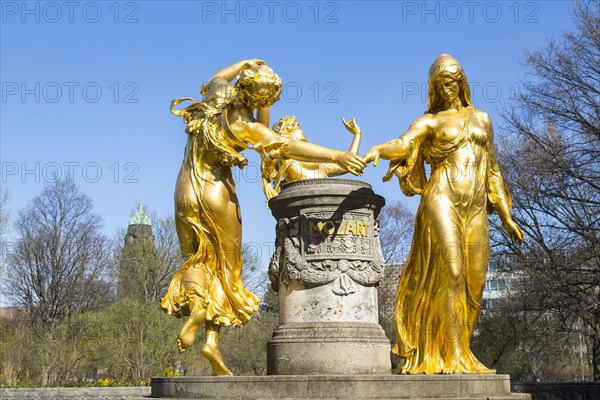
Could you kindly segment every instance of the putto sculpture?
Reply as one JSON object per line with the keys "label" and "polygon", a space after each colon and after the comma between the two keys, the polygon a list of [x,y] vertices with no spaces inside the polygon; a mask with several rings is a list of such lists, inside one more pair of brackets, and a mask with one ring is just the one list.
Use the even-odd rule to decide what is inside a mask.
{"label": "putto sculpture", "polygon": [[[240,153],[246,149],[253,149],[265,157],[275,160],[291,158],[311,162],[334,162],[345,170],[358,174],[366,164],[355,153],[338,151],[282,136],[269,129],[269,107],[278,101],[282,86],[281,79],[261,60],[254,59],[241,61],[216,73],[201,90],[203,98],[200,102],[187,98],[172,100],[171,111],[175,116],[183,116],[188,137],[184,157],[175,190],[175,209],[176,227],[185,262],[172,279],[167,294],[161,301],[161,306],[166,313],[179,317],[188,316],[177,340],[179,351],[183,352],[194,344],[197,333],[203,324],[206,329],[206,340],[201,349],[202,354],[210,361],[216,375],[232,374],[222,358],[218,347],[219,327],[226,325],[238,326],[247,323],[258,308],[258,298],[244,287],[241,278],[242,259],[241,254],[242,236],[241,215],[231,171],[233,167],[244,167],[248,160]],[[183,110],[173,108],[185,101],[193,102]]]}
{"label": "putto sculpture", "polygon": [[[481,304],[489,258],[489,238],[488,213],[496,211],[505,229],[516,242],[523,242],[523,233],[511,216],[512,203],[511,196],[499,170],[495,152],[493,127],[488,114],[472,106],[467,78],[461,65],[449,54],[443,54],[430,66],[428,82],[428,110],[424,115],[416,119],[401,137],[373,147],[363,159],[376,164],[380,157],[391,161],[384,182],[396,174],[403,193],[408,196],[422,195],[417,214],[411,251],[398,285],[395,318],[396,343],[391,351],[407,360],[402,369],[404,373],[495,373],[480,362],[471,351],[470,341]],[[425,162],[431,165],[431,173],[427,180],[424,167]]]}
{"label": "putto sculpture", "polygon": [[[278,194],[282,183],[292,182],[304,179],[312,179],[327,178],[342,175],[350,172],[335,163],[312,162],[302,161],[291,159],[284,160],[278,159],[274,160],[269,157],[263,157],[261,162],[262,182],[263,188],[267,201]],[[296,140],[307,141],[306,136],[295,116],[287,116],[277,121],[272,127],[273,131],[283,136]],[[362,136],[361,130],[353,117],[349,122],[342,118],[342,121],[347,130],[353,135],[353,140],[348,151],[357,155],[359,149]]]}

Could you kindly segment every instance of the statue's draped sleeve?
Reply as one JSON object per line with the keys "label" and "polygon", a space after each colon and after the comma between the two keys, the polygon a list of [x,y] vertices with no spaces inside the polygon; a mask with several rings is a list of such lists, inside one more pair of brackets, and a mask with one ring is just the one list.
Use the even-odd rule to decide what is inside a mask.
{"label": "statue's draped sleeve", "polygon": [[487,161],[486,176],[487,210],[490,214],[496,211],[503,220],[506,217],[510,217],[512,210],[512,197],[507,184],[502,175],[497,161],[495,149],[493,141],[493,129],[488,117],[484,122],[487,126],[491,138],[487,144],[487,154],[486,163]]}
{"label": "statue's draped sleeve", "polygon": [[421,195],[427,181],[425,172],[424,157],[420,143],[414,140],[408,141],[408,155],[404,158],[391,160],[388,171],[382,181],[389,181],[393,175],[398,177],[401,190],[407,196],[413,196],[417,194]]}

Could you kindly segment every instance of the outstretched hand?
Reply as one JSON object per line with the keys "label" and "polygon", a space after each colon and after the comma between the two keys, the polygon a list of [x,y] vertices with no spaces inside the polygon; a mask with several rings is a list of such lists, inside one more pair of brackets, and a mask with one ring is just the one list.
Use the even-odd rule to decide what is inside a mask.
{"label": "outstretched hand", "polygon": [[354,135],[362,133],[360,128],[356,122],[354,116],[350,121],[346,121],[342,116],[342,120],[344,125],[348,131]]}
{"label": "outstretched hand", "polygon": [[362,175],[362,171],[366,166],[366,164],[361,157],[351,152],[341,152],[337,157],[335,161],[339,165],[351,173],[355,175]]}
{"label": "outstretched hand", "polygon": [[380,147],[378,146],[374,146],[368,151],[362,159],[362,161],[366,164],[373,162],[373,166],[377,166],[379,158],[380,158]]}

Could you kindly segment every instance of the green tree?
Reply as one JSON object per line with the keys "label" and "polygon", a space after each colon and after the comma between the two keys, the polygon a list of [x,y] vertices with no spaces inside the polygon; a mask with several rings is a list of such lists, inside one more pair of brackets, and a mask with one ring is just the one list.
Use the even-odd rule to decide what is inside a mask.
{"label": "green tree", "polygon": [[89,326],[97,333],[92,335],[93,340],[87,344],[87,352],[89,356],[89,360],[93,360],[97,370],[101,371],[102,377],[109,377],[118,381],[126,381],[136,384],[147,382],[153,376],[160,376],[163,370],[176,364],[179,357],[175,343],[180,322],[172,318],[167,318],[157,305],[140,302],[126,298],[120,300],[109,308],[98,313],[88,315]]}

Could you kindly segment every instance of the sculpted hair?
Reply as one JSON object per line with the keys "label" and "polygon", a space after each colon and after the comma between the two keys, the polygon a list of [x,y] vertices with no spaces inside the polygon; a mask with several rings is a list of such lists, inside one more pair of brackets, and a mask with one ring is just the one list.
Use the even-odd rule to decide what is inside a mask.
{"label": "sculpted hair", "polygon": [[243,70],[237,77],[237,81],[235,85],[238,91],[239,99],[247,106],[252,109],[271,106],[278,100],[281,93],[282,85],[281,79],[271,68],[264,64]]}
{"label": "sculpted hair", "polygon": [[297,121],[296,116],[287,116],[282,118],[275,123],[272,128],[273,131],[281,135],[281,136],[290,137],[293,132],[300,128],[300,124]]}

